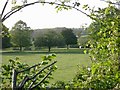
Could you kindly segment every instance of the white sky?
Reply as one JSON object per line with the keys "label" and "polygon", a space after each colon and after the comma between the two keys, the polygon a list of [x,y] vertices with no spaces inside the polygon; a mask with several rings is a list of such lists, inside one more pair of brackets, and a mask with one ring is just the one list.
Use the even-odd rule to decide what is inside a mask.
{"label": "white sky", "polygon": [[[3,23],[9,28],[11,28],[18,20],[22,20],[27,23],[27,25],[31,27],[32,29],[45,28],[63,27],[74,28],[79,28],[86,23],[89,25],[91,23],[91,19],[85,15],[73,9],[71,10],[66,11],[66,10],[61,11],[57,13],[55,8],[53,8],[55,7],[47,4],[44,5],[44,6],[40,4],[36,4],[31,6],[26,7],[20,11],[14,14]],[[80,4],[89,4],[89,6],[94,7],[94,6],[97,7],[105,7],[107,4],[102,1],[98,0],[78,0],[82,3]],[[0,0],[0,13],[3,7],[4,3],[7,0]],[[11,9],[9,5],[8,8],[7,7],[6,12]],[[47,0],[49,1],[51,0]]]}

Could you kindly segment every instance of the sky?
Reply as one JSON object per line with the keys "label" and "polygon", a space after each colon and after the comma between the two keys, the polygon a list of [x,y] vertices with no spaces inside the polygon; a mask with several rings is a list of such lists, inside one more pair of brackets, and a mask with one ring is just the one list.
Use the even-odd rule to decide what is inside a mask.
{"label": "sky", "polygon": [[[90,18],[78,11],[74,9],[70,10],[66,10],[60,11],[57,13],[55,7],[56,6],[53,6],[46,4],[44,6],[40,4],[36,4],[31,6],[26,7],[18,12],[14,14],[3,23],[9,28],[12,28],[17,21],[21,20],[27,23],[28,27],[32,27],[30,28],[34,29],[51,28],[60,27],[75,28],[79,28],[84,25],[88,25],[87,26],[93,21]],[[94,7],[95,5],[96,9],[98,7],[106,7],[107,4],[105,2],[98,0],[79,0],[82,6],[84,4],[89,4],[90,7]],[[3,6],[5,2],[5,0],[0,0],[0,11],[2,11]],[[8,5],[6,10],[5,13],[7,13],[11,8],[10,2],[9,1],[9,5]],[[84,11],[87,13],[90,13],[86,11]],[[47,0],[50,1],[54,1],[52,0]],[[30,0],[32,1],[34,0]],[[72,0],[74,1],[76,0]]]}

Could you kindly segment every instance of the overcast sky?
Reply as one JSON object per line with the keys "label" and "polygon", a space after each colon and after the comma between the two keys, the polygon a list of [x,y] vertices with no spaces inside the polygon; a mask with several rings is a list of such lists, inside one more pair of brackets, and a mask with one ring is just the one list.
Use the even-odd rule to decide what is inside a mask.
{"label": "overcast sky", "polygon": [[[83,25],[85,24],[89,25],[91,23],[91,19],[85,15],[73,9],[71,10],[66,11],[66,10],[61,11],[57,13],[55,7],[50,5],[46,4],[44,6],[40,4],[36,4],[36,5],[29,6],[16,13],[6,20],[4,23],[8,28],[11,28],[18,20],[22,20],[27,23],[27,25],[31,27],[32,29],[45,28],[63,27],[74,28],[79,28]],[[89,4],[90,7],[105,7],[107,4],[105,2],[98,0],[78,0],[82,3],[80,4]],[[0,0],[0,11],[1,11],[3,6],[5,2],[5,0]],[[11,6],[10,7],[10,3],[6,10],[7,13],[9,11]],[[49,0],[47,1],[51,1],[53,0]],[[88,11],[87,13],[89,13]]]}

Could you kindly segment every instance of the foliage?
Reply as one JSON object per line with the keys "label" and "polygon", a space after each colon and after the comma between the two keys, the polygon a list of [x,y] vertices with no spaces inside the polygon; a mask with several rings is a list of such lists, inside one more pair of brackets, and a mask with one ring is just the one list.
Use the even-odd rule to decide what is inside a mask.
{"label": "foliage", "polygon": [[59,88],[64,89],[66,85],[67,84],[63,81],[58,81],[54,83],[54,85],[53,83],[51,87],[54,88]]}
{"label": "foliage", "polygon": [[119,37],[120,33],[119,24],[120,26],[120,17],[119,15],[120,11],[116,8],[110,5],[110,6],[104,9],[99,10],[97,15],[96,16],[96,17],[98,21],[95,22],[91,24],[90,28],[91,32],[91,38],[92,38],[90,42],[92,50],[91,48],[90,53],[93,54],[92,58],[95,59],[99,60],[103,60],[104,58],[104,60],[110,58],[108,59],[118,60],[118,53],[120,49]]}
{"label": "foliage", "polygon": [[91,67],[80,67],[79,70],[78,74],[76,76],[73,81],[74,85],[74,87],[83,88],[92,88],[96,90],[102,89],[107,90],[107,89],[120,88],[120,71],[118,71],[118,62],[110,60],[106,61],[97,63],[93,63]]}
{"label": "foliage", "polygon": [[86,45],[89,40],[89,36],[87,35],[86,35],[79,37],[78,40],[79,45],[83,47],[86,47]]}
{"label": "foliage", "polygon": [[120,34],[120,14],[119,16],[120,10],[111,5],[109,5],[109,6],[103,9],[99,9],[98,11],[91,12],[93,13],[90,15],[94,16],[95,19],[96,17],[96,21],[95,21],[90,25],[89,29],[91,32],[91,40],[89,41],[90,47],[89,53],[91,56],[92,63],[91,67],[88,68],[88,67],[81,68],[79,72],[76,76],[73,81],[75,87],[86,88],[92,88],[96,90],[101,89],[120,89],[120,61],[119,57],[120,53],[120,38],[119,40]]}
{"label": "foliage", "polygon": [[50,30],[52,31],[49,31],[42,36],[40,36],[37,38],[36,38],[35,42],[35,46],[38,47],[47,46],[49,50],[49,53],[51,48],[51,47],[56,46],[60,46],[64,45],[64,40],[62,36],[62,35],[59,34],[54,31]]}
{"label": "foliage", "polygon": [[[2,81],[2,88],[11,88],[12,76],[12,70],[14,69],[18,72],[19,72],[25,69],[28,69],[28,70],[25,71],[21,73],[18,73],[17,80],[17,85],[19,85],[22,80],[23,80],[25,76],[29,76],[29,78],[31,78],[39,72],[48,65],[49,65],[50,62],[52,62],[52,58],[53,59],[57,56],[54,54],[50,54],[42,57],[42,61],[35,65],[34,65],[35,67],[30,69],[27,68],[31,68],[30,67],[28,64],[22,63],[18,60],[20,59],[16,57],[15,60],[11,59],[10,59],[8,64],[3,64],[2,67],[2,77],[1,75]],[[56,70],[56,66],[54,65],[51,66],[46,68],[46,70],[44,70],[34,79],[31,80],[36,82],[33,82],[34,84],[35,85],[39,82],[47,75],[50,70],[52,70],[52,72],[55,70]],[[52,73],[50,73],[51,74],[47,77],[48,78],[44,80],[37,88],[45,88],[45,86],[49,83],[49,79],[52,79]],[[24,88],[28,88],[28,87],[32,82],[30,81],[29,81],[25,84]]]}
{"label": "foliage", "polygon": [[10,34],[8,30],[9,30],[4,24],[3,27],[3,31],[5,32],[2,32],[2,49],[7,48],[9,48],[11,45],[10,39],[11,40]]}
{"label": "foliage", "polygon": [[28,28],[26,23],[20,20],[20,21],[17,22],[12,29],[11,33],[11,37],[12,39],[11,40],[14,46],[16,46],[20,48],[20,52],[22,49],[22,47],[27,47],[31,45],[31,36],[30,38],[31,35],[30,28]]}
{"label": "foliage", "polygon": [[[120,14],[119,16],[120,11],[113,6],[112,5],[108,5],[110,6],[104,9],[100,9],[100,7],[98,11],[92,11],[91,16],[85,13],[78,9],[77,10],[83,13],[91,18],[95,20],[93,24],[92,24],[90,28],[91,32],[91,38],[92,38],[90,42],[89,43],[91,48],[89,53],[91,54],[91,59],[93,62],[92,66],[88,69],[88,68],[81,69],[83,74],[79,74],[77,80],[74,81],[76,86],[79,87],[85,87],[97,89],[112,89],[116,87],[116,86],[120,86],[119,83],[120,83],[119,79],[120,69],[119,67],[120,63],[120,43],[119,44],[120,40],[119,38],[120,36]],[[59,9],[57,10],[62,10],[63,8],[65,9],[69,9],[65,7],[63,2],[60,6],[61,7],[56,7]],[[83,7],[85,10],[89,9],[88,5],[84,5]],[[74,3],[76,4],[73,8],[80,5],[80,3]],[[6,17],[1,20],[3,21],[8,17]],[[33,4],[35,4],[34,2]],[[51,4],[53,4],[52,2]]]}
{"label": "foliage", "polygon": [[65,40],[66,46],[67,44],[67,48],[68,50],[68,45],[75,44],[77,44],[77,38],[75,34],[74,34],[72,29],[65,29],[67,30],[63,30],[61,33],[63,36]]}

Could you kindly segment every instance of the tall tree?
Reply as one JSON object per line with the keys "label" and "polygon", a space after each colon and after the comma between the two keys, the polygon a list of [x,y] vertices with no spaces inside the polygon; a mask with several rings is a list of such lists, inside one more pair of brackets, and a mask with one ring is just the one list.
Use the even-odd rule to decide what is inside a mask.
{"label": "tall tree", "polygon": [[61,34],[59,34],[54,31],[49,31],[43,35],[36,38],[35,42],[35,46],[38,47],[47,46],[49,50],[50,53],[51,47],[55,46],[59,46],[64,45],[64,40]]}
{"label": "tall tree", "polygon": [[20,49],[21,52],[22,50],[23,49],[21,48],[26,47],[31,45],[31,39],[30,35],[31,37],[30,28],[28,28],[26,23],[20,20],[20,21],[17,22],[14,26],[11,31],[12,38],[12,42],[14,46],[18,46]]}
{"label": "tall tree", "polygon": [[73,44],[77,44],[77,38],[75,34],[74,34],[72,29],[67,29],[66,27],[66,29],[61,32],[61,33],[63,36],[65,40],[66,46],[67,44],[67,49],[69,49],[69,45]]}

